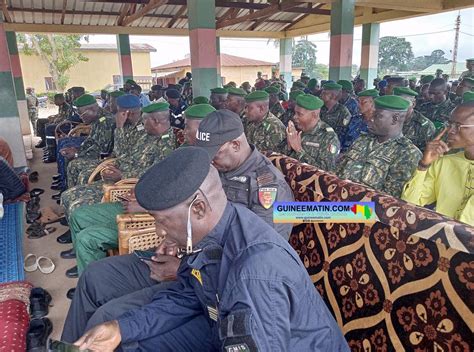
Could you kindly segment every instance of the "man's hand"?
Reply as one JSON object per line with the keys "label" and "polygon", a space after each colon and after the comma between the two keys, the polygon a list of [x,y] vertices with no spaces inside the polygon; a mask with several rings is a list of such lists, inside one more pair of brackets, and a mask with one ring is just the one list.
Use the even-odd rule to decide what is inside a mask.
{"label": "man's hand", "polygon": [[179,267],[181,260],[177,258],[178,250],[177,243],[166,238],[162,242],[157,248],[155,252],[155,256],[152,257],[152,261],[144,261],[149,266],[150,270],[150,277],[157,281],[169,281],[176,280],[177,276],[177,271]]}
{"label": "man's hand", "polygon": [[108,165],[105,169],[101,171],[101,175],[103,180],[106,182],[114,183],[120,181],[122,178],[122,172],[116,167],[112,165]]}
{"label": "man's hand", "polygon": [[449,129],[445,128],[431,141],[427,143],[421,163],[424,167],[428,167],[435,161],[447,152],[449,151],[448,145],[443,141],[441,139],[448,130]]}
{"label": "man's hand", "polygon": [[116,128],[123,128],[125,123],[127,120],[130,114],[130,111],[128,110],[124,111],[117,112],[116,117]]}
{"label": "man's hand", "polygon": [[119,345],[121,341],[121,335],[119,326],[117,321],[113,320],[96,326],[92,329],[85,333],[79,340],[74,343],[77,346],[79,346],[80,350],[88,350],[100,352],[113,352]]}
{"label": "man's hand", "polygon": [[73,147],[68,147],[61,149],[60,154],[66,158],[66,159],[70,160],[74,159],[75,155],[76,151],[77,153],[77,148]]}
{"label": "man's hand", "polygon": [[298,153],[302,151],[301,132],[302,131],[298,132],[295,127],[293,122],[289,120],[288,126],[286,129],[287,137],[287,141],[288,147]]}

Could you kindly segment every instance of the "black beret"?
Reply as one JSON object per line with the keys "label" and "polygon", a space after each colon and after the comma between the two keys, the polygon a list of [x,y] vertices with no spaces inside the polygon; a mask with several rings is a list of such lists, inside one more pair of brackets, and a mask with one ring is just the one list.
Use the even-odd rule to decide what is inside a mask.
{"label": "black beret", "polygon": [[166,95],[168,98],[175,99],[179,99],[181,95],[180,94],[178,90],[174,89],[169,89],[166,91]]}
{"label": "black beret", "polygon": [[150,168],[145,173],[139,180],[135,188],[135,195],[138,202],[141,206],[147,210],[156,211],[168,209],[183,202],[193,195],[201,185],[209,173],[211,161],[209,155],[204,149],[192,146],[184,148],[180,148],[174,151],[161,161]]}

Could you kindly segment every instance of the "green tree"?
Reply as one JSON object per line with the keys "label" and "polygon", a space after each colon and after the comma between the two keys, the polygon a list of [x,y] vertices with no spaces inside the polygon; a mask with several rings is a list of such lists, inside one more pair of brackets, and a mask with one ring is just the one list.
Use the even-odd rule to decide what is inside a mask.
{"label": "green tree", "polygon": [[315,65],[314,78],[316,78],[319,80],[327,80],[329,76],[329,68],[327,65],[323,64],[317,64]]}
{"label": "green tree", "polygon": [[293,46],[292,61],[293,67],[303,67],[305,73],[311,77],[314,77],[316,74],[316,56],[317,48],[315,44],[310,41],[306,39],[302,39],[297,42],[295,46]]}
{"label": "green tree", "polygon": [[70,78],[68,73],[72,67],[82,61],[88,61],[88,58],[81,54],[77,49],[80,48],[80,40],[84,38],[87,40],[88,36],[76,35],[42,34],[17,34],[17,39],[20,44],[20,50],[26,55],[37,55],[47,65],[48,69],[56,88],[60,91],[65,91]]}
{"label": "green tree", "polygon": [[410,63],[414,57],[411,44],[403,38],[389,36],[387,37],[381,37],[379,45],[379,74],[381,75],[398,71],[406,71]]}
{"label": "green tree", "polygon": [[433,51],[430,55],[421,56],[414,58],[410,66],[412,70],[416,71],[423,70],[434,64],[445,64],[450,62],[450,60],[445,57],[444,58],[445,52],[442,50],[438,49]]}

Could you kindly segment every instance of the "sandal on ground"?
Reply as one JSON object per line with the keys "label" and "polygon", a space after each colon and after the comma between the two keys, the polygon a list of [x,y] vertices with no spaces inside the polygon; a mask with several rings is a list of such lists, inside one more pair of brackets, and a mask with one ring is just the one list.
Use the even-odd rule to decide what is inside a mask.
{"label": "sandal on ground", "polygon": [[38,181],[39,175],[37,171],[33,171],[33,172],[29,174],[29,181],[33,183],[36,183]]}
{"label": "sandal on ground", "polygon": [[34,254],[29,253],[24,259],[24,268],[25,272],[32,272],[36,271],[38,267],[37,260],[37,256]]}
{"label": "sandal on ground", "polygon": [[37,197],[45,192],[45,190],[40,188],[34,188],[34,189],[30,191],[31,198],[32,197]]}
{"label": "sandal on ground", "polygon": [[55,232],[57,228],[53,227],[49,227],[39,226],[40,227],[36,227],[32,228],[28,234],[28,238],[33,239],[37,239],[45,236]]}
{"label": "sandal on ground", "polygon": [[55,269],[55,265],[53,261],[49,258],[48,257],[40,256],[37,260],[37,267],[40,272],[44,274],[48,274],[52,273]]}

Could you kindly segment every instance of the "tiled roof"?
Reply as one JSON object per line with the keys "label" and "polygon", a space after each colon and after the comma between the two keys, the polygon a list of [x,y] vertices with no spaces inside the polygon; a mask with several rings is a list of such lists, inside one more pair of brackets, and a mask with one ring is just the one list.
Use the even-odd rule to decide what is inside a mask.
{"label": "tiled roof", "polygon": [[[244,66],[274,66],[275,63],[257,60],[226,54],[221,54],[221,66],[241,67]],[[191,66],[191,62],[190,57],[184,59],[176,61],[163,65],[152,68],[152,71],[155,71],[173,68],[186,67]]]}

